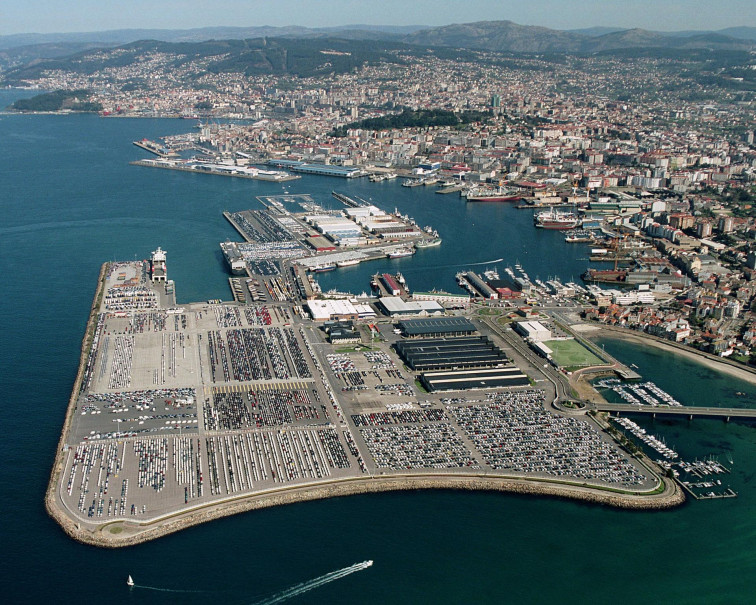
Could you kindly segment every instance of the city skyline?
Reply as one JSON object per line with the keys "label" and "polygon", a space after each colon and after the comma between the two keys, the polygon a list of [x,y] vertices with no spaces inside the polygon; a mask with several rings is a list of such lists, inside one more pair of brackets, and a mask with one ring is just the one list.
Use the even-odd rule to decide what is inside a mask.
{"label": "city skyline", "polygon": [[751,2],[740,0],[725,0],[715,3],[698,0],[670,2],[660,12],[656,1],[644,0],[613,4],[591,0],[580,2],[572,0],[544,0],[536,5],[523,6],[519,3],[484,0],[433,2],[421,0],[409,4],[395,0],[387,0],[379,4],[366,3],[355,0],[325,0],[318,2],[283,0],[274,5],[268,2],[229,0],[224,2],[168,1],[159,3],[136,0],[130,3],[128,14],[123,14],[123,4],[105,0],[83,0],[73,5],[60,3],[55,0],[30,0],[22,4],[6,4],[0,11],[0,34],[92,32],[119,29],[186,29],[227,26],[289,26],[322,27],[362,24],[368,25],[399,26],[417,25],[433,27],[451,24],[481,21],[508,20],[524,25],[542,26],[554,29],[576,29],[596,27],[640,28],[658,31],[715,30],[738,26],[756,26]]}

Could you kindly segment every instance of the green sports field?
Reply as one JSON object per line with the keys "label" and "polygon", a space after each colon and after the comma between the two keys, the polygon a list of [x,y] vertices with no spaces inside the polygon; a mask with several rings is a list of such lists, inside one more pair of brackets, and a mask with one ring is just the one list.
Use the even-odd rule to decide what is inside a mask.
{"label": "green sports field", "polygon": [[565,368],[575,368],[603,364],[604,362],[576,340],[551,340],[543,343],[553,351],[552,357],[558,366]]}

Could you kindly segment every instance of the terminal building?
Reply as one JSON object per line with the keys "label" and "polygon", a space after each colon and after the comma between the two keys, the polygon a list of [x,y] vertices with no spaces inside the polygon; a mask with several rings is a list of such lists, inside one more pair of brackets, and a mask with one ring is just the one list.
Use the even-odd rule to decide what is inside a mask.
{"label": "terminal building", "polygon": [[273,160],[269,160],[268,164],[289,170],[293,172],[326,176],[332,176],[346,178],[354,178],[363,176],[367,174],[365,171],[357,167],[331,165],[323,164],[313,164],[294,160],[278,159]]}

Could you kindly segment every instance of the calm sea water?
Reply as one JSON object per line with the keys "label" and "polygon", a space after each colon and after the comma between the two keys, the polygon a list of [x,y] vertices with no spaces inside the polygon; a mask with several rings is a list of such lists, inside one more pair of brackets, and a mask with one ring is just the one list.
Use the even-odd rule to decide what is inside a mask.
{"label": "calm sea water", "polygon": [[[218,242],[236,236],[220,212],[255,207],[255,196],[283,191],[282,185],[131,167],[127,163],[144,155],[130,142],[188,130],[191,121],[103,119],[92,116],[0,116],[0,250],[4,270],[0,314],[4,354],[0,372],[3,430],[0,437],[0,496],[3,544],[0,569],[4,602],[202,603],[207,602],[247,603],[367,559],[374,559],[374,567],[326,584],[291,601],[303,603],[468,603],[619,602],[731,603],[751,601],[756,570],[756,481],[756,433],[752,426],[716,421],[645,422],[687,458],[712,454],[732,457],[736,466],[728,480],[741,496],[734,500],[691,503],[668,513],[633,513],[567,501],[482,493],[428,492],[372,495],[313,502],[249,513],[204,525],[138,547],[108,551],[80,545],[68,539],[44,513],[43,497],[78,359],[79,347],[100,264],[109,259],[143,258],[159,245],[168,251],[168,264],[180,301],[230,297]],[[455,292],[454,273],[467,264],[505,258],[499,268],[519,262],[531,276],[576,278],[586,265],[586,247],[563,244],[560,234],[533,230],[530,213],[499,204],[466,205],[459,197],[434,195],[431,188],[404,189],[397,184],[309,177],[286,185],[290,193],[308,193],[327,204],[332,189],[363,196],[392,211],[394,206],[439,230],[445,243],[406,259],[371,263],[321,276],[322,285],[359,292],[368,288],[369,275],[377,270],[402,270],[414,290],[440,286]],[[639,366],[640,372],[681,399],[698,402],[701,392],[725,402],[739,388],[671,355],[655,355],[628,343],[605,341],[606,350]],[[127,573],[140,585],[163,589],[206,592],[168,592],[125,587]],[[28,93],[0,90],[0,107]]]}

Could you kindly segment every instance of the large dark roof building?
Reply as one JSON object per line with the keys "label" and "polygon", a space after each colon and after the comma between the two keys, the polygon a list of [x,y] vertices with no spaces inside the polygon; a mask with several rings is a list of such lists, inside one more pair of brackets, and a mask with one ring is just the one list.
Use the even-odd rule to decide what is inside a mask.
{"label": "large dark roof building", "polygon": [[440,338],[454,336],[468,336],[476,333],[477,329],[473,323],[467,319],[462,317],[438,317],[440,318],[417,319],[409,319],[398,322],[398,325],[403,335],[412,338],[422,337],[425,338],[431,337]]}

